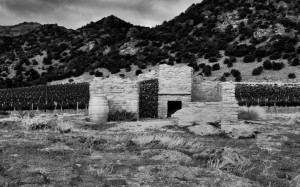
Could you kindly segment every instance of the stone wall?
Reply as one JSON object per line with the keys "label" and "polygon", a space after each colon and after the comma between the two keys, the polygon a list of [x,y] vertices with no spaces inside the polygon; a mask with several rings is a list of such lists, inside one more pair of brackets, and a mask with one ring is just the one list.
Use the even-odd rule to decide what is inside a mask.
{"label": "stone wall", "polygon": [[181,101],[182,103],[182,108],[188,107],[187,106],[189,102],[191,102],[192,85],[192,81],[193,69],[190,67],[186,66],[178,67],[179,66],[160,65],[159,68],[158,76],[159,82],[159,92],[158,105],[159,103],[158,112],[158,117],[161,118],[165,118],[167,117],[168,107],[168,101]]}
{"label": "stone wall", "polygon": [[90,85],[90,95],[91,99],[96,93],[102,93],[106,94],[108,100],[109,108],[109,112],[112,113],[124,110],[128,112],[132,112],[138,115],[139,111],[138,107],[139,99],[139,93],[138,82],[133,80],[128,79],[124,79],[117,76],[112,76],[109,78],[104,79],[102,78],[94,78]]}
{"label": "stone wall", "polygon": [[197,77],[194,77],[193,81],[192,90],[192,102],[220,102],[222,98],[221,97],[220,83],[218,82],[208,81],[204,81],[201,79]]}
{"label": "stone wall", "polygon": [[220,83],[221,85],[221,90],[222,102],[221,100],[222,106],[222,113],[221,111],[222,119],[222,124],[237,124],[238,118],[238,110],[239,108],[238,103],[235,97],[235,84],[230,82],[223,82],[225,83]]}
{"label": "stone wall", "polygon": [[165,65],[165,64],[159,66],[159,94],[163,94],[164,95],[168,94],[177,95],[182,95],[191,94],[192,92],[192,80],[193,70],[191,67],[185,66],[180,67]]}

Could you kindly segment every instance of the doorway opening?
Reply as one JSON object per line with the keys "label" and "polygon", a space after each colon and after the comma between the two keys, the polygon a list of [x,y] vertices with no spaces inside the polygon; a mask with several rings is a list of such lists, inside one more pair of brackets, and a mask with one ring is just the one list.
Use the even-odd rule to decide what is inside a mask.
{"label": "doorway opening", "polygon": [[168,118],[177,111],[181,109],[182,109],[182,102],[180,101],[168,101],[168,111],[167,116]]}

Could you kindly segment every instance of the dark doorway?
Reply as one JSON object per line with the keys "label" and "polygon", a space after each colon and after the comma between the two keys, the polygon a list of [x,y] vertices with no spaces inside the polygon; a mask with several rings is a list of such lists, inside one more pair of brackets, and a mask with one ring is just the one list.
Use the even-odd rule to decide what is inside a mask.
{"label": "dark doorway", "polygon": [[180,101],[168,101],[168,112],[167,117],[171,117],[171,115],[175,113],[177,111],[181,109],[182,109],[182,102]]}

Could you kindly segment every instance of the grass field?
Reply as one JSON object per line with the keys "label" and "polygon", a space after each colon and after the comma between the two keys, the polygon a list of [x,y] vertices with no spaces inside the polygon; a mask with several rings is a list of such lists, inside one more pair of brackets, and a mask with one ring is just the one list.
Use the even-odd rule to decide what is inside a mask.
{"label": "grass field", "polygon": [[[255,139],[231,139],[223,137],[202,137],[174,130],[170,126],[171,121],[156,120],[126,123],[111,123],[104,125],[96,125],[88,121],[85,116],[78,115],[68,116],[50,116],[52,122],[58,120],[57,124],[53,123],[48,128],[42,127],[36,129],[25,127],[22,119],[7,120],[1,118],[0,125],[0,186],[138,186],[225,186],[231,187],[248,186],[300,186],[300,125],[280,119],[251,123],[260,132]],[[139,127],[138,131],[132,130],[134,126]]]}

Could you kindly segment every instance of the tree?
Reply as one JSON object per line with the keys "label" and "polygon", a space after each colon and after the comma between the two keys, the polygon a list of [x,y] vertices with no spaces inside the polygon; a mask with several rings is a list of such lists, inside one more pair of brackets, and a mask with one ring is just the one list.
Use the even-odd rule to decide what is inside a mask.
{"label": "tree", "polygon": [[289,79],[295,79],[296,77],[295,73],[289,73],[288,76]]}
{"label": "tree", "polygon": [[263,62],[263,68],[267,70],[273,69],[271,68],[273,67],[271,62],[268,60],[267,60]]}
{"label": "tree", "polygon": [[261,74],[263,72],[263,68],[264,67],[260,66],[258,67],[254,69],[253,68],[252,74],[253,76],[257,76]]}
{"label": "tree", "polygon": [[215,71],[220,70],[220,66],[218,62],[217,64],[214,64],[212,68],[212,71]]}

